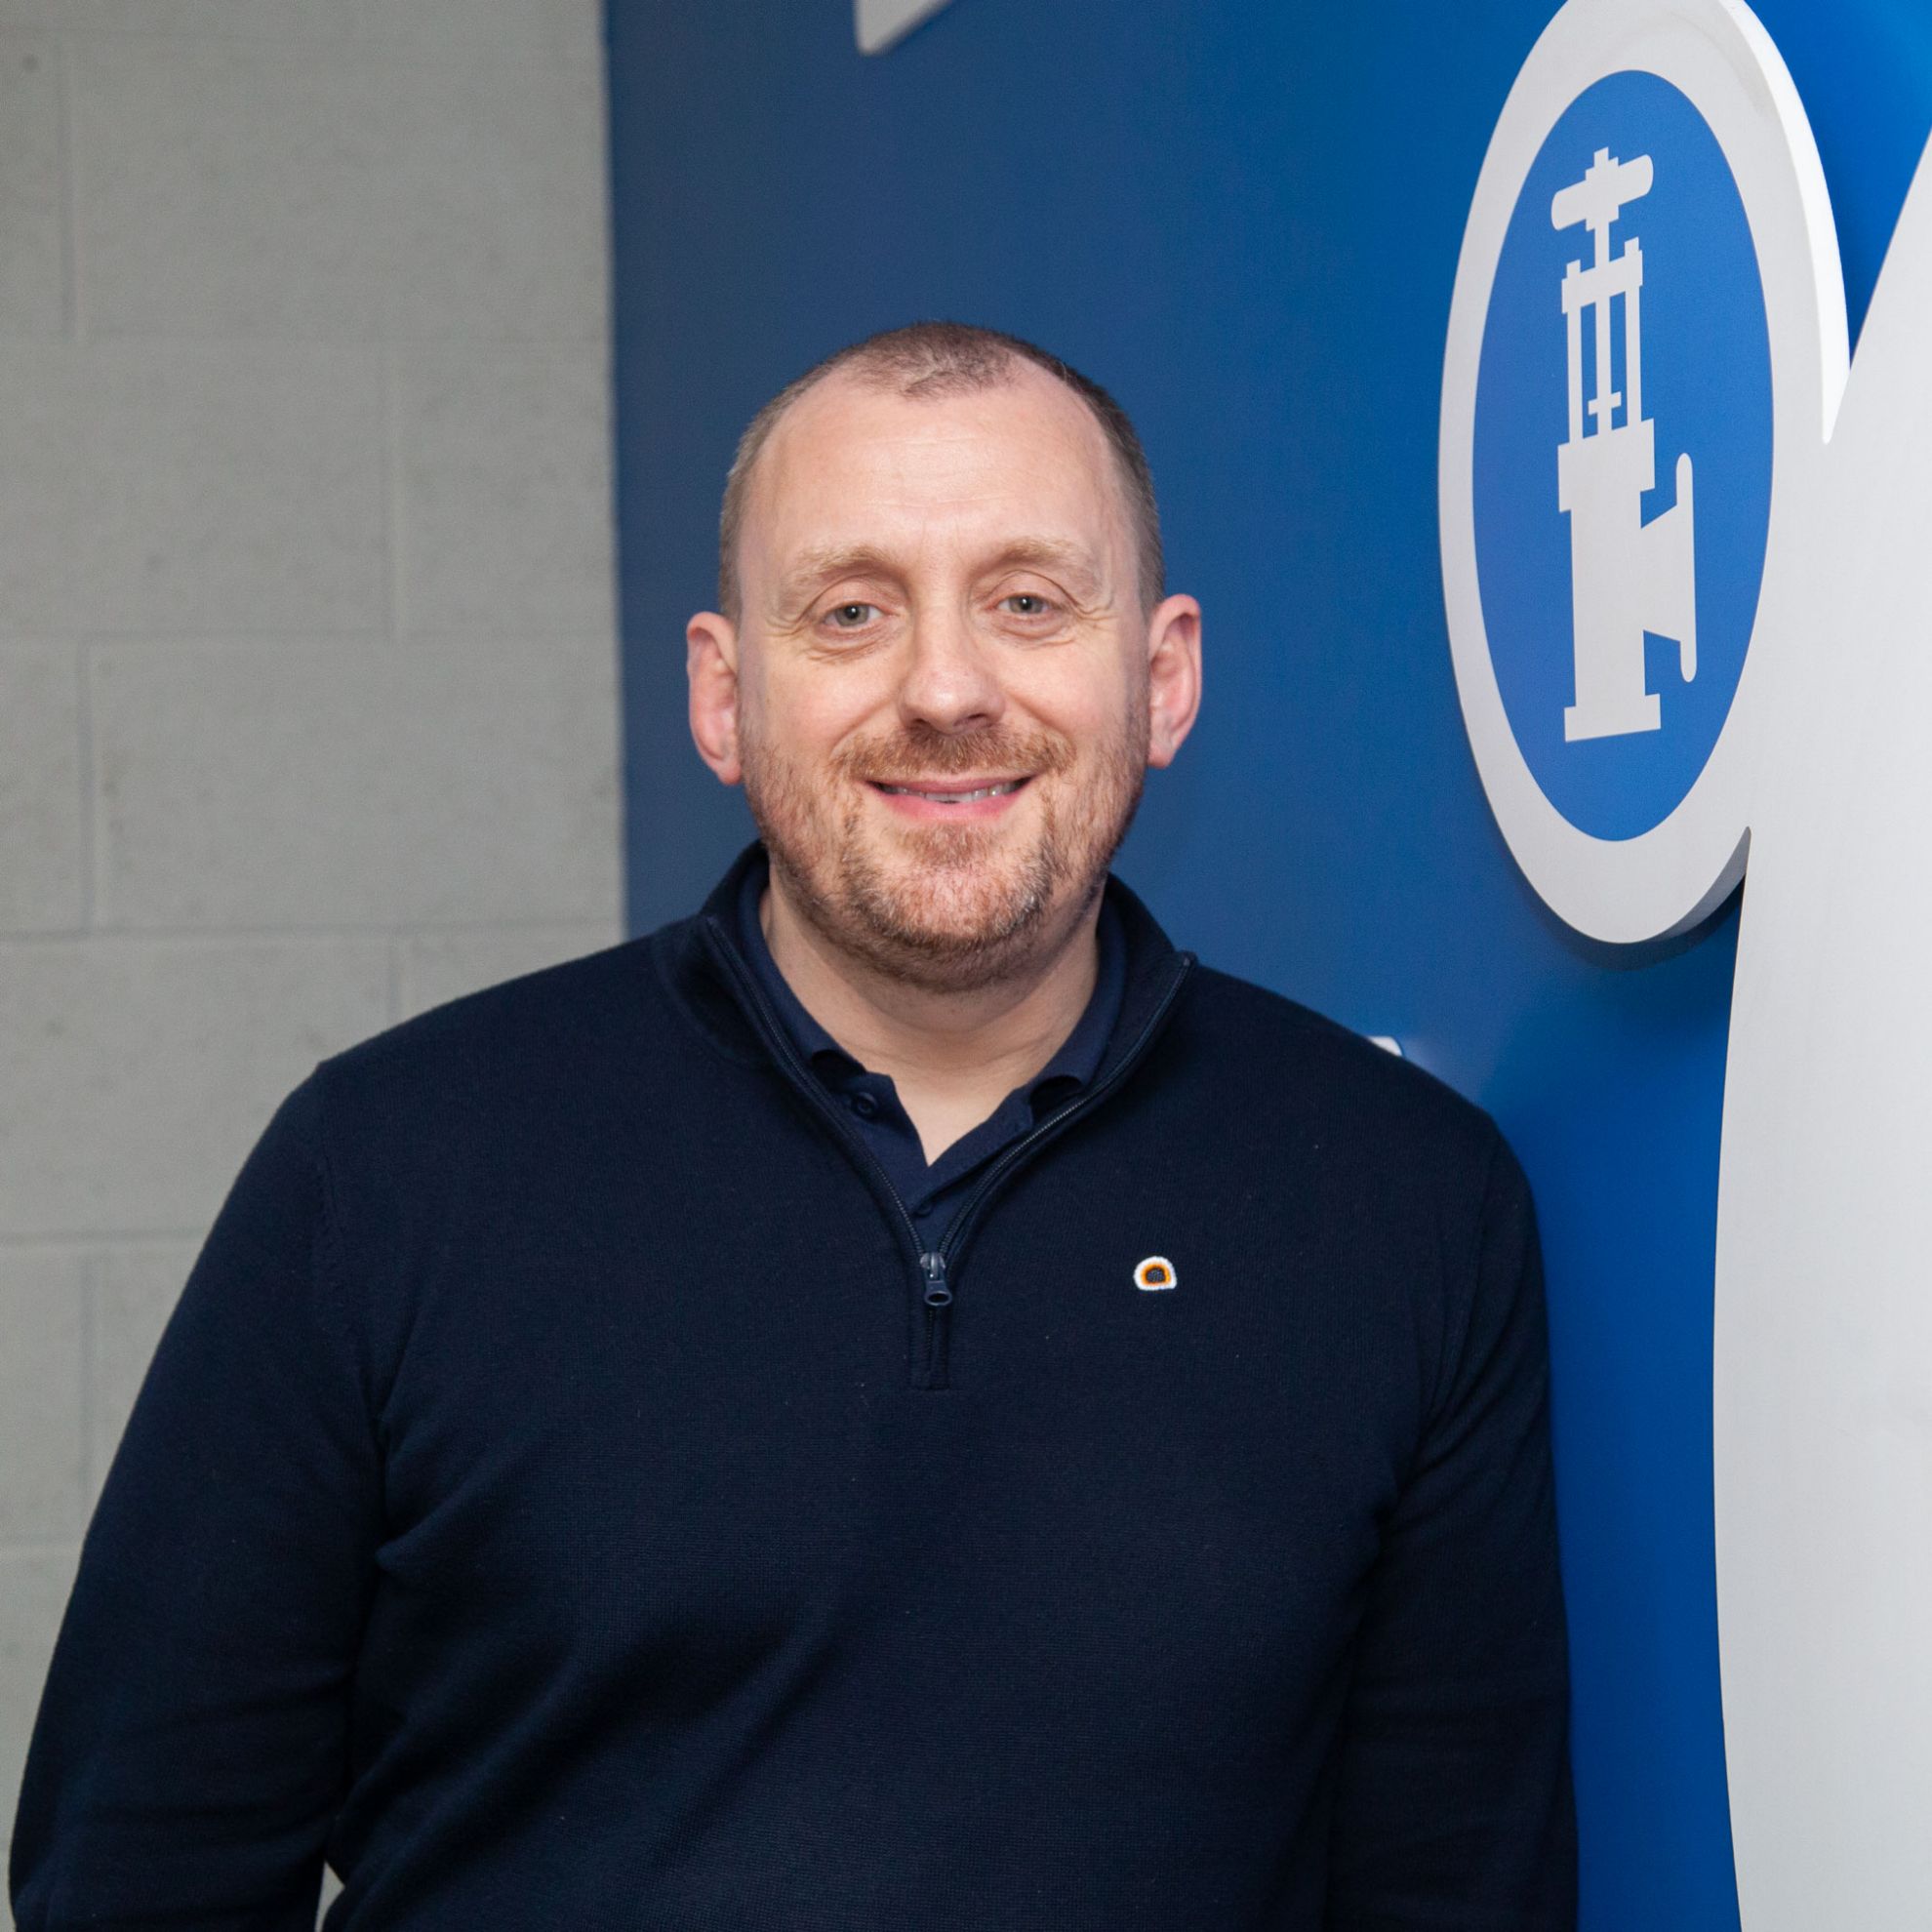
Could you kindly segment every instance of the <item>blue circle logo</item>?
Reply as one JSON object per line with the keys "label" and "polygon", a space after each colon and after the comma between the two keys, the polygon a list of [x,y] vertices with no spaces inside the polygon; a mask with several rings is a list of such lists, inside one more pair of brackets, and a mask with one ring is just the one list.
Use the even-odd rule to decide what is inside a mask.
{"label": "blue circle logo", "polygon": [[1543,141],[1510,216],[1490,292],[1477,369],[1470,475],[1476,574],[1484,630],[1504,710],[1525,764],[1550,805],[1576,829],[1605,841],[1636,838],[1664,822],[1690,791],[1721,735],[1749,650],[1763,571],[1771,498],[1774,407],[1764,294],[1746,210],[1716,137],[1682,92],[1652,73],[1618,72],[1590,87],[1571,103]]}

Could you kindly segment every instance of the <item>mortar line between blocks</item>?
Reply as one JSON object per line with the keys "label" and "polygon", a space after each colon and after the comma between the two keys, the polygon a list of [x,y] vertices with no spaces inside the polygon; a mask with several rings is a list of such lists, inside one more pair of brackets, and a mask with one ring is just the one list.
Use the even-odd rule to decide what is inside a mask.
{"label": "mortar line between blocks", "polygon": [[117,1229],[113,1231],[80,1230],[35,1233],[0,1233],[0,1251],[20,1253],[43,1252],[62,1253],[80,1250],[90,1254],[164,1245],[196,1246],[206,1238],[207,1225],[197,1227],[138,1229]]}
{"label": "mortar line between blocks", "polygon": [[408,633],[403,606],[404,563],[404,519],[402,510],[401,447],[398,395],[400,382],[399,352],[392,344],[382,348],[382,512],[384,550],[383,605],[387,626],[387,641],[393,646]]}
{"label": "mortar line between blocks", "polygon": [[88,1254],[82,1261],[81,1371],[79,1397],[81,1440],[81,1470],[83,1512],[83,1528],[92,1511],[96,1478],[94,1421],[97,1363],[97,1304],[101,1270],[99,1256]]}
{"label": "mortar line between blocks", "polygon": [[81,931],[96,931],[100,882],[105,858],[101,846],[104,833],[104,815],[98,808],[96,793],[96,759],[92,695],[92,646],[83,642],[76,651],[74,668],[77,687],[77,753],[81,828],[82,862]]}
{"label": "mortar line between blocks", "polygon": [[85,339],[82,316],[79,225],[78,146],[73,134],[74,103],[73,56],[69,37],[63,33],[55,41],[54,54],[57,114],[57,156],[60,174],[60,207],[62,265],[62,328],[65,339],[78,342]]}

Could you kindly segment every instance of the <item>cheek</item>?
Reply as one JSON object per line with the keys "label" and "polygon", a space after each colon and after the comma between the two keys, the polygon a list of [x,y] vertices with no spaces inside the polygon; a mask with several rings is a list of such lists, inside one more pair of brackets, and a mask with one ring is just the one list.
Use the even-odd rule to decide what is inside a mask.
{"label": "cheek", "polygon": [[1103,666],[1071,665],[1058,668],[1011,694],[1017,705],[1046,728],[1067,740],[1078,753],[1089,754],[1113,746],[1142,728],[1147,703],[1116,664]]}
{"label": "cheek", "polygon": [[771,678],[764,695],[766,741],[782,745],[792,763],[818,765],[834,756],[842,746],[892,722],[892,708],[885,695],[877,689],[878,679],[865,675],[859,666],[821,669],[817,674]]}

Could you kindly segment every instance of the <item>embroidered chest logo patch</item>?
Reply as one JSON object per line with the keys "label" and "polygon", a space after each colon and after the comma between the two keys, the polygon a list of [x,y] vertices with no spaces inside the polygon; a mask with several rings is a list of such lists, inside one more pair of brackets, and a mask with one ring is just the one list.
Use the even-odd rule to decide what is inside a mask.
{"label": "embroidered chest logo patch", "polygon": [[1137,1287],[1143,1290],[1169,1290],[1177,1286],[1178,1278],[1173,1265],[1165,1257],[1151,1256],[1142,1261],[1133,1271]]}

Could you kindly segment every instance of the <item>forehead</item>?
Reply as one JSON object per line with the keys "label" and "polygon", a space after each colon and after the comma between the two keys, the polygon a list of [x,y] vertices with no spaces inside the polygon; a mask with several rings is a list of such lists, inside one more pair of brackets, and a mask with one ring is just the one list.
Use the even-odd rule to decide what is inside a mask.
{"label": "forehead", "polygon": [[1126,520],[1111,451],[1092,413],[1074,392],[1040,369],[1022,362],[1011,380],[988,388],[934,397],[906,397],[837,373],[802,395],[779,423],[758,463],[747,503],[743,560],[747,573],[781,572],[803,551],[860,546],[930,555],[1038,538],[1080,545],[1109,577],[1120,566]]}

